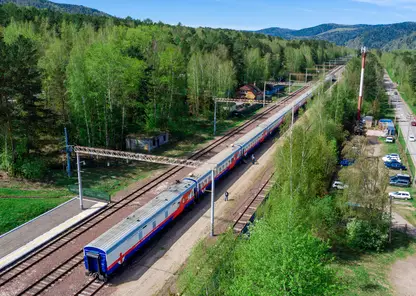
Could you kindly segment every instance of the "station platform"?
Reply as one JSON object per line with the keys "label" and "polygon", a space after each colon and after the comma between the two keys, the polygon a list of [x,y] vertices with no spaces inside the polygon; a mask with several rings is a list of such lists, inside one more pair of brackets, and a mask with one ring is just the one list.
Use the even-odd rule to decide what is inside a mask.
{"label": "station platform", "polygon": [[16,261],[51,240],[57,236],[105,207],[107,203],[95,201],[83,198],[83,204],[84,210],[80,210],[79,199],[76,197],[68,201],[35,218],[20,226],[0,236],[0,270]]}

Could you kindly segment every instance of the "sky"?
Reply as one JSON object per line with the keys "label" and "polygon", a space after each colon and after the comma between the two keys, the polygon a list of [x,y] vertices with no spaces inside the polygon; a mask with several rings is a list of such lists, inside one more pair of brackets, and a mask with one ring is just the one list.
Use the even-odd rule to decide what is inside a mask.
{"label": "sky", "polygon": [[326,23],[351,24],[385,24],[409,21],[416,21],[416,0],[332,0],[328,1],[318,0],[186,0],[58,0],[52,0],[53,2],[83,5],[100,10],[112,15],[123,18],[129,16],[136,19],[144,19],[149,18],[155,22],[160,21],[174,25],[180,22],[185,26],[200,27],[226,28],[244,30],[256,30],[271,27],[279,27],[293,29],[300,29]]}

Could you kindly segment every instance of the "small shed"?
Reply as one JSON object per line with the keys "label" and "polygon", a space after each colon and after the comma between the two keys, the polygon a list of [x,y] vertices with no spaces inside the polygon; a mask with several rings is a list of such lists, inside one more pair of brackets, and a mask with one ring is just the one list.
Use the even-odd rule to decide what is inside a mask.
{"label": "small shed", "polygon": [[365,123],[365,127],[367,128],[371,128],[373,124],[373,116],[365,116],[363,119]]}
{"label": "small shed", "polygon": [[166,144],[169,140],[169,136],[168,132],[160,132],[160,133],[152,135],[135,134],[131,134],[126,136],[126,149],[132,151],[137,151],[144,150],[149,152],[156,148],[160,147],[162,145]]}
{"label": "small shed", "polygon": [[393,121],[390,119],[380,119],[379,122],[379,128],[385,130],[386,132],[386,136],[394,136],[395,134],[395,129]]}

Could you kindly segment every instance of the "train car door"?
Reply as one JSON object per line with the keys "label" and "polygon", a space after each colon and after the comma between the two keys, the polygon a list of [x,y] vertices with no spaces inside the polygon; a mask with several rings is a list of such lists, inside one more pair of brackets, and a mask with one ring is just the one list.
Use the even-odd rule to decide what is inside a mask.
{"label": "train car door", "polygon": [[86,258],[88,271],[92,273],[97,274],[100,280],[104,280],[106,279],[106,275],[102,269],[101,266],[100,261],[101,263],[101,255],[97,253],[90,252],[86,252]]}

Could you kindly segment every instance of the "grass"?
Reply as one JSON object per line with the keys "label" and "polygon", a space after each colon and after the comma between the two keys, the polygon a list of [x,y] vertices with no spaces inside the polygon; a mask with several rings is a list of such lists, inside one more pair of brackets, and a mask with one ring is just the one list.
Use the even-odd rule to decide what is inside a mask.
{"label": "grass", "polygon": [[396,261],[407,257],[416,253],[416,242],[408,238],[403,234],[397,232],[393,232],[393,240],[392,245],[387,248],[384,252],[378,253],[373,253],[359,254],[349,250],[341,250],[336,253],[336,258],[332,266],[336,270],[341,282],[345,284],[346,287],[343,292],[343,295],[372,296],[378,296],[393,295],[393,291],[389,281],[389,276],[390,266]]}
{"label": "grass", "polygon": [[[122,161],[115,162],[111,162],[111,166],[107,168],[106,163],[95,163],[93,167],[86,167],[82,168],[82,183],[84,188],[92,189],[98,192],[104,192],[113,195],[117,192],[125,188],[132,183],[147,177],[151,175],[151,172],[162,167],[161,165],[146,163],[139,163],[131,162],[128,164]],[[55,171],[52,176],[55,186],[60,187],[68,192],[68,186],[73,187],[77,187],[76,185],[78,181],[76,173],[69,179],[64,171]]]}
{"label": "grass", "polygon": [[55,189],[45,190],[25,190],[17,188],[0,188],[0,197],[26,197],[35,198],[33,197],[40,198],[54,198],[67,197],[71,194],[66,190]]}
{"label": "grass", "polygon": [[68,198],[0,198],[0,235],[34,218],[51,209],[68,200]]}

